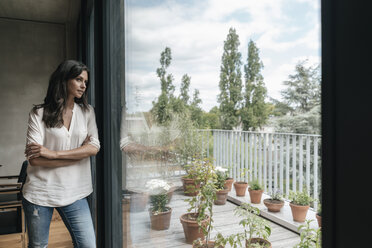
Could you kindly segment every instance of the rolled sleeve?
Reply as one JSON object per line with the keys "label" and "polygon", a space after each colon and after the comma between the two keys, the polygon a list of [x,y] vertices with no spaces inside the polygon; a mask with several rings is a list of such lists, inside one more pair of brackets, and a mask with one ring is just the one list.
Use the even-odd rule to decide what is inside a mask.
{"label": "rolled sleeve", "polygon": [[99,152],[100,148],[100,142],[98,136],[98,131],[96,123],[95,113],[93,107],[89,105],[88,119],[87,126],[88,135],[90,135],[90,140],[88,144],[90,144],[94,146],[98,149]]}
{"label": "rolled sleeve", "polygon": [[38,115],[36,114],[31,110],[29,114],[28,126],[27,130],[26,145],[32,143],[36,143],[42,145],[43,145],[43,134],[41,126],[42,125],[41,121],[40,112]]}

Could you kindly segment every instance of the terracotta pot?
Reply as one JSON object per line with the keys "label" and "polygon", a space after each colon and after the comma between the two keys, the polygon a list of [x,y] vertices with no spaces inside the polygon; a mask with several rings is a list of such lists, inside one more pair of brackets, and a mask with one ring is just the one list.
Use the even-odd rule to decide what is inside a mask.
{"label": "terracotta pot", "polygon": [[194,179],[191,179],[182,177],[183,187],[184,192],[186,196],[196,196],[199,192],[200,191],[196,190],[200,188],[200,184],[195,185],[195,183]]}
{"label": "terracotta pot", "polygon": [[[186,240],[186,243],[191,244],[193,243],[193,241],[199,238],[202,240],[206,239],[205,238],[205,237],[202,230],[200,229],[198,224],[196,220],[192,220],[188,218],[190,215],[194,215],[191,213],[185,213],[187,214],[183,214],[180,218],[180,221],[183,227],[184,232]],[[202,221],[202,225],[207,226],[209,220],[209,216],[208,218]]]}
{"label": "terracotta pot", "polygon": [[215,247],[215,241],[208,241],[208,246],[206,246],[205,242],[207,241],[203,241],[203,246],[199,245],[194,245],[194,243],[192,247],[195,248],[223,248],[225,247],[221,245],[217,247]]}
{"label": "terracotta pot", "polygon": [[263,201],[265,206],[267,207],[269,212],[279,212],[284,205],[284,201],[274,200],[268,199],[264,199],[264,201]]}
{"label": "terracotta pot", "polygon": [[247,187],[248,187],[248,183],[242,182],[236,182],[233,184],[236,192],[237,197],[238,196],[245,196]]}
{"label": "terracotta pot", "polygon": [[220,190],[216,192],[217,199],[214,202],[215,205],[224,205],[226,204],[227,196],[229,191],[226,189],[222,190]]}
{"label": "terracotta pot", "polygon": [[[267,240],[260,238],[254,238],[250,239],[251,243],[250,241],[251,245],[253,243],[258,243],[262,245],[266,245],[263,247],[268,248],[272,248],[272,247],[271,243]],[[251,247],[246,239],[246,248],[250,248]]]}
{"label": "terracotta pot", "polygon": [[135,193],[130,196],[130,211],[133,212],[141,212],[145,210],[149,197],[150,196],[146,193]]}
{"label": "terracotta pot", "polygon": [[171,217],[172,209],[168,207],[168,211],[159,213],[155,215],[151,210],[150,208],[149,211],[151,223],[151,228],[154,230],[165,230],[169,229]]}
{"label": "terracotta pot", "polygon": [[318,226],[321,227],[322,225],[322,217],[317,214],[316,213],[316,217],[318,224]]}
{"label": "terracotta pot", "polygon": [[249,191],[251,203],[257,204],[261,203],[262,193],[263,195],[263,190],[253,190],[249,188],[248,191]]}
{"label": "terracotta pot", "polygon": [[309,205],[305,206],[297,205],[290,203],[291,210],[292,212],[293,220],[299,222],[304,222],[306,218],[307,213],[310,206]]}
{"label": "terracotta pot", "polygon": [[226,180],[224,185],[226,189],[227,188],[228,191],[231,191],[232,187],[232,182],[233,184],[234,180],[233,178],[230,178],[226,179]]}

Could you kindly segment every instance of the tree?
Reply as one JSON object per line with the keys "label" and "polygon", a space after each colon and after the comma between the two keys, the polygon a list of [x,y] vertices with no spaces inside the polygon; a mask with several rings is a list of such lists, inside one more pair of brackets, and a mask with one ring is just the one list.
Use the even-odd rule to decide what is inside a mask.
{"label": "tree", "polygon": [[239,38],[234,28],[230,28],[227,37],[226,41],[224,41],[224,51],[222,56],[222,60],[220,70],[220,79],[219,83],[220,93],[218,97],[218,101],[220,104],[221,120],[222,128],[231,130],[239,125],[240,121],[240,116],[239,111],[241,107],[242,103],[242,87],[241,70],[240,68],[242,64],[241,59],[241,54],[238,50],[239,44],[240,46]]}
{"label": "tree", "polygon": [[202,102],[202,101],[199,96],[199,92],[200,93],[198,89],[195,89],[194,92],[193,96],[192,101],[189,107],[191,115],[191,119],[195,122],[195,124],[198,128],[202,128],[204,125],[203,115],[203,111],[200,106],[200,105]]}
{"label": "tree", "polygon": [[320,105],[316,105],[309,111],[305,113],[298,112],[298,113],[292,116],[282,116],[277,119],[274,124],[276,132],[293,133],[310,134],[320,134],[321,128],[321,124]]}
{"label": "tree", "polygon": [[160,80],[161,88],[161,93],[157,100],[153,102],[153,107],[151,111],[156,121],[160,124],[165,124],[171,120],[172,105],[171,103],[175,100],[173,95],[175,88],[173,84],[173,74],[167,74],[167,71],[166,71],[170,64],[172,59],[171,53],[171,49],[167,46],[161,54],[160,61],[161,66],[157,69],[156,73]]}
{"label": "tree", "polygon": [[295,110],[303,113],[308,111],[315,106],[320,104],[320,75],[319,66],[311,67],[312,66],[306,67],[305,64],[308,60],[304,60],[297,63],[295,70],[295,74],[289,76],[289,80],[283,83],[288,87],[281,92],[282,96],[285,100],[289,106],[293,107]]}
{"label": "tree", "polygon": [[244,102],[244,106],[241,111],[241,117],[243,128],[243,130],[255,130],[262,127],[267,122],[269,114],[269,107],[265,100],[267,94],[267,90],[265,86],[261,72],[263,68],[263,64],[259,56],[259,50],[254,42],[251,39],[248,44],[248,50],[247,63],[244,67],[245,75],[245,85]]}
{"label": "tree", "polygon": [[287,115],[287,113],[293,113],[294,109],[290,107],[287,103],[279,101],[279,100],[272,98],[270,98],[271,103],[273,110],[272,108],[271,114],[274,116],[280,117],[281,116]]}
{"label": "tree", "polygon": [[204,118],[205,128],[212,129],[221,129],[220,117],[220,113],[219,108],[215,106],[207,113],[204,113],[203,120]]}
{"label": "tree", "polygon": [[[299,61],[296,65],[295,74],[289,76],[289,80],[283,83],[288,87],[281,92],[285,102],[274,101],[275,107],[274,113],[275,111],[279,117],[274,120],[275,130],[279,132],[287,132],[311,134],[320,134],[320,75],[319,66],[305,66],[307,61]],[[289,111],[290,115],[287,114]]]}
{"label": "tree", "polygon": [[190,85],[191,77],[186,74],[184,75],[183,75],[181,84],[180,93],[180,98],[186,107],[189,103],[189,99],[190,99],[189,93],[189,89]]}

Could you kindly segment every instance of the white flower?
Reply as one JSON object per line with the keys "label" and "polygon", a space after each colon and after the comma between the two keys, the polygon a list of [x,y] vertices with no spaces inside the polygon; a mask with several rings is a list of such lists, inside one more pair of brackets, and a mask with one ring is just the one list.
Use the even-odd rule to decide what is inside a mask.
{"label": "white flower", "polygon": [[153,179],[149,181],[148,181],[145,186],[150,192],[150,194],[154,195],[166,193],[171,187],[166,181],[159,179]]}
{"label": "white flower", "polygon": [[214,169],[219,172],[223,172],[223,173],[228,171],[229,170],[220,166],[218,166]]}

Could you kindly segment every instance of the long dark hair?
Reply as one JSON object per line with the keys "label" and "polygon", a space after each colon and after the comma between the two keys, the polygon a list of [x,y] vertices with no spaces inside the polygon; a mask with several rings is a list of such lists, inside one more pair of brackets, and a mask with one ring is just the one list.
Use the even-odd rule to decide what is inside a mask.
{"label": "long dark hair", "polygon": [[[85,70],[88,74],[88,80],[89,78],[89,71],[86,65],[80,62],[73,60],[67,60],[62,62],[52,74],[49,80],[49,83],[47,93],[43,104],[34,105],[33,110],[34,113],[37,114],[37,109],[44,107],[43,115],[42,119],[48,128],[57,127],[61,127],[63,124],[62,112],[66,105],[68,93],[67,92],[67,84],[68,80],[73,79],[77,77]],[[82,107],[85,112],[88,108],[87,97],[87,91],[89,84],[87,83],[85,91],[81,98],[75,98],[74,101]]]}

